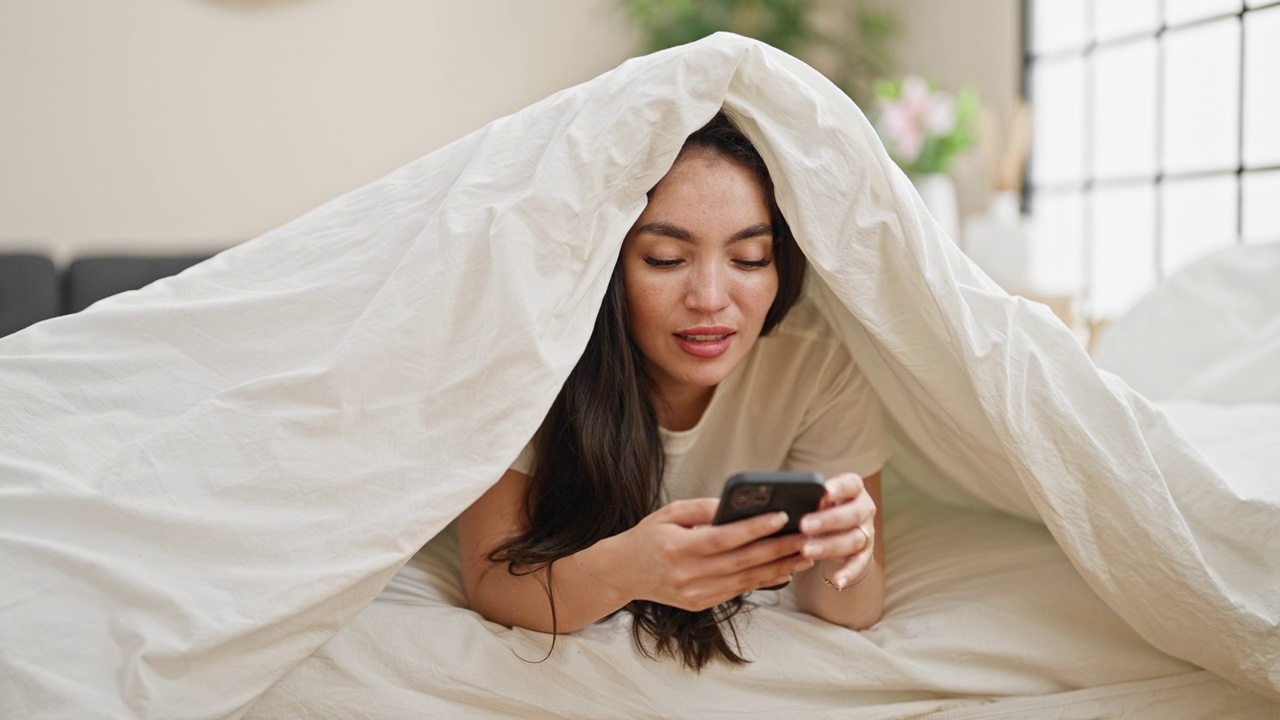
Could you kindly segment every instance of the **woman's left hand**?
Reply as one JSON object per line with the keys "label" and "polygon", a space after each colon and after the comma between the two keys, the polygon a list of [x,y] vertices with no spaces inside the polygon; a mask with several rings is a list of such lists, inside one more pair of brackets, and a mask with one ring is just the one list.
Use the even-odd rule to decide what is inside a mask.
{"label": "woman's left hand", "polygon": [[819,510],[803,516],[799,530],[809,538],[801,554],[819,564],[819,570],[825,569],[823,576],[839,588],[848,587],[865,575],[873,559],[876,507],[875,501],[865,487],[861,477],[850,472],[829,478],[825,484],[826,492]]}

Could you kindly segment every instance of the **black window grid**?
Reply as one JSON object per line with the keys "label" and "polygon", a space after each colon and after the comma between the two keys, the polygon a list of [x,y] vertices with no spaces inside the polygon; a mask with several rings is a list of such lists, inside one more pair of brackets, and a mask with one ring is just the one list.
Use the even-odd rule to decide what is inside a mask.
{"label": "black window grid", "polygon": [[[1082,46],[1038,53],[1033,48],[1034,0],[1023,0],[1021,30],[1022,57],[1021,92],[1030,104],[1035,102],[1035,89],[1032,80],[1035,63],[1079,57],[1084,61],[1082,124],[1083,180],[1076,182],[1034,184],[1031,171],[1035,159],[1033,154],[1024,173],[1022,188],[1022,208],[1026,212],[1037,193],[1079,193],[1081,197],[1081,294],[1085,322],[1099,320],[1091,303],[1094,239],[1091,197],[1095,189],[1120,186],[1151,185],[1154,191],[1154,275],[1157,283],[1164,279],[1163,186],[1166,181],[1235,176],[1235,243],[1244,243],[1244,175],[1280,170],[1280,165],[1246,166],[1244,156],[1245,129],[1246,47],[1245,18],[1250,14],[1280,6],[1280,0],[1183,22],[1170,24],[1165,21],[1165,0],[1156,0],[1160,25],[1153,30],[1131,33],[1102,40],[1090,39]],[[1165,45],[1162,38],[1169,32],[1228,20],[1236,18],[1239,35],[1236,166],[1232,168],[1197,171],[1165,171],[1163,153]],[[1154,38],[1157,44],[1155,126],[1152,136],[1155,147],[1155,174],[1097,178],[1093,172],[1093,64],[1091,60],[1096,51]],[[1081,0],[1085,5],[1085,27],[1092,31],[1095,2],[1117,0]]]}

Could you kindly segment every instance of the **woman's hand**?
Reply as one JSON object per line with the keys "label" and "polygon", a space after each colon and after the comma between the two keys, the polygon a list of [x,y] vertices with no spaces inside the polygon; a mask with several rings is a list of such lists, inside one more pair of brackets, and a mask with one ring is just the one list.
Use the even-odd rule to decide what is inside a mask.
{"label": "woman's hand", "polygon": [[800,522],[801,534],[807,538],[802,548],[802,555],[816,563],[823,563],[824,577],[839,589],[848,587],[864,577],[873,561],[873,554],[877,507],[871,493],[866,490],[862,477],[852,473],[846,473],[828,479],[825,484],[826,492],[819,511],[805,515]]}
{"label": "woman's hand", "polygon": [[774,538],[768,537],[782,528],[786,521],[785,513],[772,513],[718,526],[711,525],[718,503],[716,499],[706,498],[673,502],[649,514],[634,527],[608,540],[618,590],[628,599],[650,600],[692,611],[706,610],[746,592],[788,581],[792,574],[813,567],[813,560],[799,554],[807,539],[800,533]]}
{"label": "woman's hand", "polygon": [[[606,617],[635,599],[650,600],[689,610],[705,610],[746,592],[786,581],[794,573],[813,567],[813,561],[799,555],[806,538],[799,533],[777,538],[768,538],[783,526],[782,512],[711,527],[718,503],[715,498],[672,502],[648,515],[635,526],[556,561],[553,572],[511,573],[505,562],[491,559],[492,550],[524,529],[523,509],[529,477],[509,469],[502,478],[457,518],[464,590],[471,608],[490,621],[545,632],[572,632]],[[551,611],[546,584],[549,578],[555,584],[555,613]]]}

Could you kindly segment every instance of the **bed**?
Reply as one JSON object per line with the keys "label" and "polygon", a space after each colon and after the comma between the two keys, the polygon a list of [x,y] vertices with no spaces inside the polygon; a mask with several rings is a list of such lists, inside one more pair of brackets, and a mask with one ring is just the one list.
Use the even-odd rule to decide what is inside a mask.
{"label": "bed", "polygon": [[889,583],[885,618],[862,634],[832,627],[794,610],[785,593],[759,593],[742,635],[753,662],[744,668],[713,667],[696,676],[672,664],[645,659],[632,646],[628,617],[616,617],[573,636],[560,637],[551,651],[548,636],[496,626],[467,610],[460,585],[455,536],[448,531],[414,556],[377,598],[327,643],[278,682],[250,708],[246,718],[600,717],[919,717],[1172,717],[1275,718],[1279,707],[1200,668],[1159,651],[1146,642],[1088,588],[1044,527],[1005,514],[947,506],[900,482],[891,482],[885,498]]}
{"label": "bed", "polygon": [[[1276,298],[1271,290],[1280,265],[1276,246],[1251,246],[1210,311],[1193,316],[1216,333],[1212,357],[1173,352],[1149,340],[1176,292],[1157,292],[1098,349],[1103,372],[1048,309],[1003,293],[946,239],[849,99],[803,63],[751,40],[722,35],[638,60],[506,118],[269,233],[150,286],[0,338],[0,674],[0,714],[17,717],[828,716],[1056,717],[1181,716],[1274,717],[1280,707],[1280,518]],[[787,593],[759,593],[743,632],[750,665],[688,673],[636,653],[622,615],[558,640],[485,622],[463,606],[450,521],[507,468],[534,431],[585,343],[623,235],[687,135],[723,106],[769,162],[781,204],[814,271],[807,293],[859,364],[889,411],[895,454],[886,472],[887,613],[879,625],[856,634],[793,612]],[[1161,367],[1182,364],[1160,391],[1135,391]],[[1192,336],[1190,323],[1165,321],[1168,349]]]}
{"label": "bed", "polygon": [[[546,635],[498,626],[469,611],[461,588],[456,539],[452,526],[417,552],[364,611],[268,691],[248,711],[247,718],[596,717],[1032,717],[1044,718],[1155,717],[1275,718],[1280,705],[1151,646],[1093,592],[1043,525],[995,511],[945,504],[904,482],[891,465],[885,477],[888,596],[884,620],[862,633],[835,628],[796,611],[788,593],[758,592],[742,636],[753,662],[745,667],[714,666],[695,676],[669,662],[653,662],[635,651],[625,613],[552,644]],[[1216,401],[1188,386],[1213,375],[1213,369],[1254,351],[1280,316],[1280,244],[1234,248],[1205,259],[1172,278],[1112,328],[1098,349],[1101,361],[1161,400],[1160,408],[1212,464],[1234,478],[1255,473],[1258,455],[1280,445],[1280,403]],[[1212,340],[1215,351],[1194,360],[1182,346],[1198,347]],[[1274,470],[1271,484],[1263,500],[1280,501]]]}

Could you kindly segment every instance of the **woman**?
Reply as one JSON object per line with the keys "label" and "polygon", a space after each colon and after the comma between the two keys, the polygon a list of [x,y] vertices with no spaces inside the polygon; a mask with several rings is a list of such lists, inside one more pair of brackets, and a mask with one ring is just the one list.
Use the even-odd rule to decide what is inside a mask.
{"label": "woman", "polygon": [[[771,181],[758,153],[722,114],[688,139],[669,173],[651,190],[648,204],[627,236],[589,344],[537,434],[513,467],[458,519],[465,589],[472,608],[494,622],[548,632],[573,632],[626,607],[635,617],[636,642],[646,653],[645,632],[658,652],[674,655],[696,670],[715,658],[742,663],[739,647],[726,639],[744,593],[787,582],[794,574],[797,605],[806,612],[846,627],[865,628],[880,618],[884,604],[883,544],[873,542],[879,531],[880,470],[887,453],[878,403],[852,361],[812,308],[802,304],[782,326],[800,295],[806,263],[775,203]],[[786,520],[782,512],[712,527],[719,486],[732,471],[781,468],[819,471],[828,475],[822,509],[803,517],[799,534],[770,538]]]}

